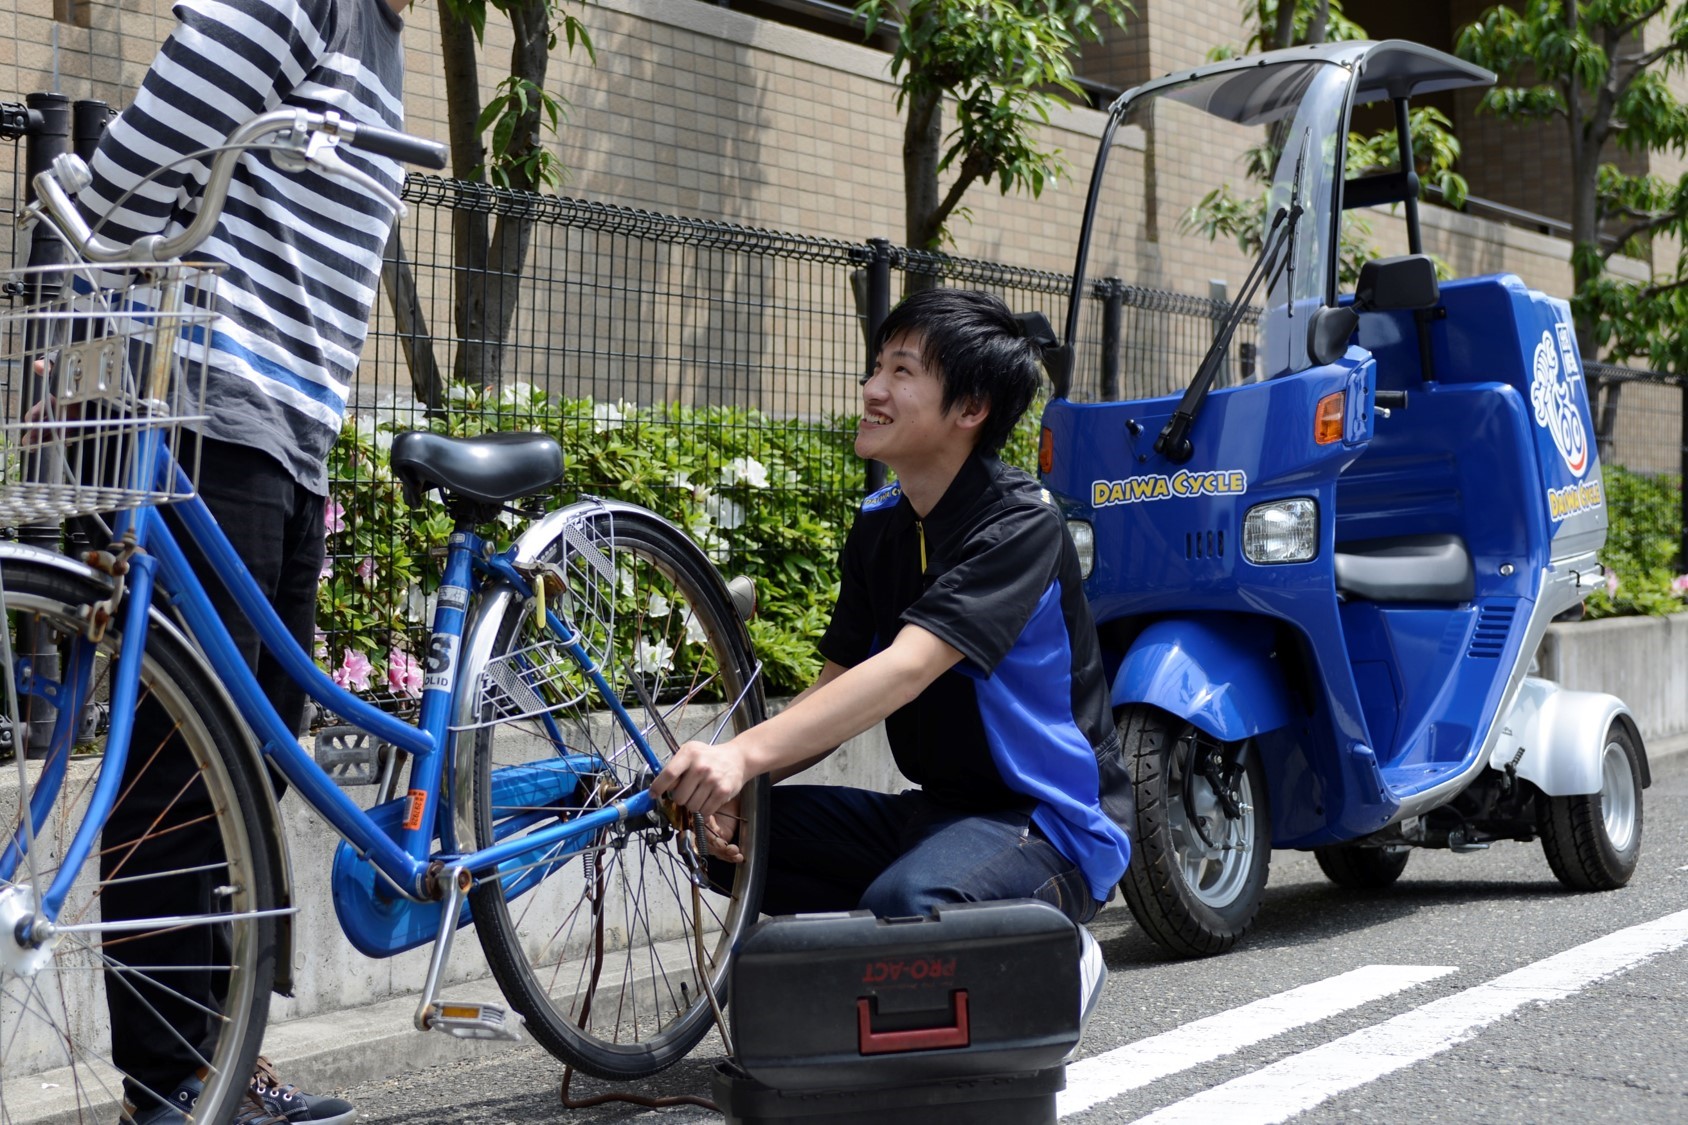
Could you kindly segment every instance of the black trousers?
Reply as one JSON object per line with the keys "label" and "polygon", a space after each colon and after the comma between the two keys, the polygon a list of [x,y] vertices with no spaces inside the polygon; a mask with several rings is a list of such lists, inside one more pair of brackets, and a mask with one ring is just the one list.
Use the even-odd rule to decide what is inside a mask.
{"label": "black trousers", "polygon": [[[204,914],[218,907],[212,891],[227,878],[208,796],[186,748],[170,727],[162,707],[147,701],[139,709],[119,802],[107,823],[101,847],[101,880],[119,879],[103,886],[99,900],[104,919]],[[103,947],[112,965],[105,974],[114,1060],[125,1072],[125,1095],[140,1109],[149,1108],[207,1060],[217,1044],[230,953],[225,927],[193,925],[157,933],[109,935]],[[316,593],[325,553],[324,498],[301,488],[274,457],[246,447],[206,439],[200,456],[199,493],[291,633],[308,651],[314,642]],[[224,623],[284,722],[297,731],[303,726],[305,695],[260,647],[257,634],[169,513],[170,524]],[[209,865],[210,870],[148,878],[135,877]]]}

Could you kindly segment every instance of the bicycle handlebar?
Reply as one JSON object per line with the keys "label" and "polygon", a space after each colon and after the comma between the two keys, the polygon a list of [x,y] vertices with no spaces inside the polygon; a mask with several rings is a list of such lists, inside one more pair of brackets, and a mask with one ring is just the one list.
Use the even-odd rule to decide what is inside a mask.
{"label": "bicycle handlebar", "polygon": [[92,180],[85,163],[73,154],[63,154],[33,180],[38,202],[30,210],[38,215],[43,209],[54,224],[89,262],[174,261],[198,247],[209,235],[222,213],[236,161],[243,152],[272,136],[277,165],[290,172],[313,166],[323,173],[349,179],[403,211],[403,204],[377,181],[330,155],[338,143],[392,158],[437,169],[445,166],[446,150],[443,145],[389,129],[347,121],[334,112],[319,113],[298,109],[279,109],[254,117],[231,132],[215,155],[197,214],[185,229],[173,237],[146,235],[132,244],[118,243],[93,232],[71,198]]}

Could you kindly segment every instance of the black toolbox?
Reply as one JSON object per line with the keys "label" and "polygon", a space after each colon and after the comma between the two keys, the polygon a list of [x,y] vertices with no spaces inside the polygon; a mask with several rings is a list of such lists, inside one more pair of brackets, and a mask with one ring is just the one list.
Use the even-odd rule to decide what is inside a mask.
{"label": "black toolbox", "polygon": [[931,918],[878,920],[866,911],[766,919],[748,932],[732,973],[731,1024],[736,1061],[717,1068],[712,1080],[715,1099],[732,1125],[798,1120],[808,1125],[871,1121],[876,1125],[907,1121],[1022,1125],[1055,1120],[1055,1095],[1064,1085],[1064,1059],[1079,1039],[1078,935],[1074,924],[1053,907],[1033,900],[948,906]]}

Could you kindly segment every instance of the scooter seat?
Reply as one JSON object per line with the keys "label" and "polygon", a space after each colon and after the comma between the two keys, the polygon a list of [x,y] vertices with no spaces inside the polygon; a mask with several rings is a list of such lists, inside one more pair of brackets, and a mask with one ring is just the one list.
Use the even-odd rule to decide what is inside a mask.
{"label": "scooter seat", "polygon": [[1333,563],[1338,591],[1349,596],[1377,601],[1466,601],[1474,597],[1474,567],[1463,538],[1452,534],[1431,534],[1378,539],[1337,545]]}

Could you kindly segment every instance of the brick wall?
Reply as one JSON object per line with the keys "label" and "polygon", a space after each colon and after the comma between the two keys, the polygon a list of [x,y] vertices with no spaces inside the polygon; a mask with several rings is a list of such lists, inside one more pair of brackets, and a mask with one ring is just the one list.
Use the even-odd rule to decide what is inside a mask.
{"label": "brick wall", "polygon": [[[563,194],[661,211],[854,241],[879,236],[902,242],[901,130],[885,53],[692,0],[602,0],[579,11],[597,46],[598,65],[558,49],[549,84],[571,103],[555,147],[571,172]],[[1125,159],[1154,170],[1157,189],[1111,220],[1119,252],[1106,266],[1127,279],[1205,295],[1210,277],[1240,278],[1247,266],[1234,247],[1179,230],[1179,220],[1211,185],[1240,181],[1238,170],[1213,163],[1217,145],[1178,146],[1163,132],[1159,139],[1139,134]],[[12,12],[0,12],[0,74],[8,60],[16,94],[49,87],[54,74],[53,31],[58,30],[58,86],[68,94],[124,102],[169,25],[166,0],[96,0],[86,29],[53,23],[28,0],[12,0]],[[1059,112],[1045,137],[1065,154],[1071,175],[1045,189],[1041,198],[1000,194],[994,185],[976,185],[966,199],[973,220],[953,223],[956,253],[1043,269],[1070,270],[1085,186],[1105,117],[1095,110]],[[1085,58],[1086,74],[1120,86],[1201,62],[1215,43],[1242,44],[1235,0],[1187,0],[1181,4],[1140,3],[1141,16]],[[1506,198],[1505,183],[1540,194],[1523,205],[1550,207],[1555,183],[1550,148],[1480,117],[1466,143],[1474,192]],[[1550,240],[1519,239],[1479,222],[1452,239],[1432,224],[1429,247],[1452,260],[1491,263],[1562,294],[1568,281],[1561,248]],[[414,131],[443,138],[445,105],[438,66],[436,6],[423,3],[408,14],[407,112]],[[495,24],[488,29],[483,80],[508,52],[508,32]],[[1469,17],[1481,0],[1453,0],[1455,20]]]}

